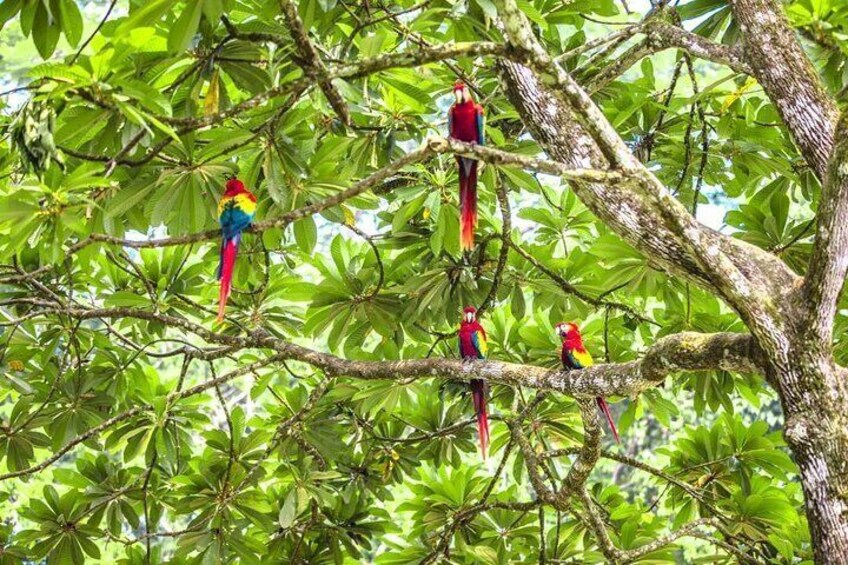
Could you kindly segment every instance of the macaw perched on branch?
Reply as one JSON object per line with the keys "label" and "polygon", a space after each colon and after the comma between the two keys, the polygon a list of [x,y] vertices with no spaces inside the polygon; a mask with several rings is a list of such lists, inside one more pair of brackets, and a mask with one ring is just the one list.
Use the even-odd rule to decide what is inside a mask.
{"label": "macaw perched on branch", "polygon": [[[448,114],[448,127],[450,137],[457,140],[481,145],[485,145],[484,130],[484,116],[482,106],[474,102],[467,86],[462,81],[457,81],[453,89],[456,101],[451,107]],[[474,234],[477,224],[477,178],[478,164],[475,160],[458,156],[460,187],[460,243],[463,251],[470,251],[474,244]]]}
{"label": "macaw perched on branch", "polygon": [[242,232],[249,227],[255,214],[257,199],[244,185],[241,181],[234,177],[226,182],[225,191],[218,205],[218,214],[222,235],[222,244],[220,254],[220,259],[217,276],[220,281],[219,300],[217,322],[223,320],[227,301],[231,290],[232,277]]}
{"label": "macaw perched on branch", "polygon": [[[582,369],[593,365],[593,360],[591,355],[586,349],[582,341],[582,337],[576,324],[570,322],[557,324],[556,329],[557,334],[562,340],[562,344],[561,357],[564,368],[568,370],[573,370]],[[607,420],[612,433],[617,443],[620,443],[619,436],[607,403],[603,397],[597,397],[596,402],[604,414]]]}
{"label": "macaw perched on branch", "polygon": [[[476,308],[469,306],[464,309],[464,316],[459,329],[459,348],[461,358],[466,361],[486,358],[487,350],[487,338],[485,330],[476,319]],[[474,406],[477,418],[478,432],[483,458],[486,459],[489,440],[488,420],[486,395],[487,389],[486,381],[481,379],[471,379],[470,384]]]}

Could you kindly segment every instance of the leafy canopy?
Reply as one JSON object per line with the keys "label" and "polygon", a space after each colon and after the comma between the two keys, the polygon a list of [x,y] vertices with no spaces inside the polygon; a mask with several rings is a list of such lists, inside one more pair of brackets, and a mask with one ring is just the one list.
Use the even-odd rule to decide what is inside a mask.
{"label": "leafy canopy", "polygon": [[[8,49],[35,47],[46,61],[10,71],[27,92],[10,97],[2,119],[0,237],[0,371],[0,461],[10,475],[0,482],[0,562],[206,563],[331,562],[413,563],[446,553],[457,563],[511,563],[546,558],[584,562],[604,561],[581,503],[569,513],[537,508],[522,457],[503,421],[525,411],[523,429],[535,452],[577,448],[584,434],[573,399],[549,394],[524,411],[536,391],[494,385],[491,464],[480,462],[466,387],[439,379],[367,381],[324,373],[238,341],[255,330],[355,361],[457,356],[453,333],[464,305],[486,303],[491,358],[556,368],[559,346],[552,325],[576,319],[596,360],[630,361],[662,336],[680,331],[741,331],[741,320],[714,296],[657,270],[595,218],[560,180],[513,167],[486,166],[481,176],[478,242],[473,254],[460,254],[456,167],[451,154],[412,164],[337,206],[244,237],[226,324],[214,327],[217,254],[215,206],[226,175],[237,173],[259,197],[257,220],[269,221],[332,196],[408,153],[431,135],[445,135],[450,88],[457,77],[467,80],[486,108],[488,144],[519,155],[541,155],[503,91],[492,57],[465,57],[413,67],[403,65],[332,82],[352,118],[346,125],[316,80],[304,80],[303,59],[277,0],[234,0],[89,2],[83,12],[73,0],[10,0],[0,6]],[[621,27],[594,22],[642,19],[611,0],[568,3],[537,0],[520,4],[549,49],[583,86],[599,86],[593,98],[637,154],[698,218],[781,255],[797,268],[806,263],[819,188],[756,83],[718,64],[685,58],[676,49],[651,54],[611,77],[604,72],[639,37],[602,41]],[[633,399],[612,399],[625,442],[595,469],[587,485],[616,546],[631,550],[699,518],[719,519],[722,539],[764,560],[782,564],[810,558],[797,474],[777,432],[775,398],[758,377],[710,372],[685,375]],[[449,42],[500,41],[492,2],[302,0],[298,14],[327,69]],[[848,8],[825,2],[794,1],[786,8],[833,90],[842,85]],[[692,0],[673,11],[685,27],[712,39],[732,43],[738,32],[724,0]],[[730,552],[691,536],[643,555],[640,562],[732,561]],[[140,248],[103,241],[107,236],[130,240],[188,236],[181,244]],[[569,468],[568,456],[545,457],[546,480],[558,482]],[[186,323],[233,337],[231,344],[209,343]],[[80,315],[97,309],[147,313],[143,317]],[[635,454],[649,469],[635,467],[623,454]]]}

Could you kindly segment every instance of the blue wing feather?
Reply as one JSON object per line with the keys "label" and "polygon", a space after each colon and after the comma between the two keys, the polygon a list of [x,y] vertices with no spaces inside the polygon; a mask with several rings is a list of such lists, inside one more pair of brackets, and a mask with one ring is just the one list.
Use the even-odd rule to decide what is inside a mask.
{"label": "blue wing feather", "polygon": [[566,354],[567,363],[570,369],[583,369],[584,367],[572,352],[568,351]]}
{"label": "blue wing feather", "polygon": [[243,211],[235,207],[229,207],[224,210],[219,219],[219,222],[222,230],[222,234],[225,239],[230,239],[241,233],[245,229],[249,226],[252,220],[252,216],[247,214]]}
{"label": "blue wing feather", "polygon": [[484,119],[484,116],[482,108],[478,106],[476,114],[476,121],[478,137],[478,145],[485,145]]}

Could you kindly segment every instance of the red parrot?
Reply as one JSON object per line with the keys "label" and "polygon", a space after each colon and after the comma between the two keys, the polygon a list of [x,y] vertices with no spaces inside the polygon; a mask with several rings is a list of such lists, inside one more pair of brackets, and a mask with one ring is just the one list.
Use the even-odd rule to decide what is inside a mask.
{"label": "red parrot", "polygon": [[[464,316],[459,329],[459,346],[461,358],[467,361],[486,358],[487,350],[487,339],[485,330],[476,319],[476,308],[469,306],[464,309]],[[471,379],[470,384],[474,406],[477,418],[478,432],[483,458],[486,459],[489,440],[488,420],[486,395],[487,389],[486,381],[481,379]]]}
{"label": "red parrot", "polygon": [[222,236],[222,244],[220,254],[220,259],[217,276],[220,281],[219,300],[217,322],[223,320],[227,301],[231,290],[232,277],[242,232],[252,223],[256,208],[256,198],[251,192],[247,190],[242,182],[234,177],[227,181],[224,194],[218,204],[218,213]]}
{"label": "red parrot", "polygon": [[[456,101],[451,107],[448,114],[448,127],[450,137],[460,141],[477,144],[484,145],[484,116],[482,106],[474,102],[467,86],[462,81],[456,81],[453,90]],[[474,232],[477,225],[477,174],[478,166],[477,161],[464,157],[456,157],[459,168],[460,190],[460,243],[463,251],[470,251],[474,244]]]}
{"label": "red parrot", "polygon": [[[562,340],[562,346],[561,357],[564,368],[568,370],[573,370],[582,369],[593,365],[593,360],[591,355],[586,349],[583,343],[582,337],[576,324],[570,322],[557,324],[556,329],[557,334]],[[617,443],[620,443],[619,436],[607,403],[603,397],[597,397],[596,402],[604,414],[607,420],[612,433]]]}

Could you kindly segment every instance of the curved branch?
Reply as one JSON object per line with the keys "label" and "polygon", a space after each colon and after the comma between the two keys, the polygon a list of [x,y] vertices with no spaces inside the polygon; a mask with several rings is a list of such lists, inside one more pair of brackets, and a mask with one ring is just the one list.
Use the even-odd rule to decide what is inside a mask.
{"label": "curved branch", "polygon": [[587,488],[581,486],[579,490],[579,496],[583,504],[583,508],[588,516],[588,525],[594,533],[600,548],[605,557],[612,563],[618,563],[620,552],[615,546],[608,534],[603,518],[595,507],[596,503],[586,489]]}
{"label": "curved branch", "polygon": [[343,225],[361,237],[369,245],[373,252],[378,269],[378,281],[374,288],[367,294],[362,297],[365,300],[369,300],[376,297],[383,287],[385,276],[385,271],[383,262],[379,250],[372,237],[352,223],[344,223]]}
{"label": "curved branch", "polygon": [[667,375],[682,371],[723,370],[744,373],[763,373],[765,366],[763,354],[749,334],[727,332],[711,334],[684,332],[664,337],[648,348],[640,360],[618,363],[600,364],[577,371],[552,370],[537,366],[495,361],[478,361],[470,363],[449,359],[424,359],[389,361],[356,361],[313,350],[275,337],[260,329],[245,337],[215,332],[185,319],[133,308],[70,308],[45,309],[41,315],[62,314],[76,319],[125,318],[154,321],[195,334],[209,342],[243,348],[263,348],[275,350],[284,359],[293,359],[313,366],[332,376],[344,376],[368,380],[404,380],[436,377],[459,381],[467,381],[477,378],[500,384],[554,391],[580,398],[593,398],[599,396],[633,396],[662,382]]}
{"label": "curved branch", "polygon": [[716,520],[713,518],[701,518],[684,525],[677,530],[641,546],[631,550],[617,552],[617,556],[621,563],[631,563],[652,552],[672,543],[678,539],[686,536],[690,536],[704,526],[715,526]]}
{"label": "curved branch", "polygon": [[733,0],[731,3],[735,20],[741,28],[745,55],[753,71],[753,75],[762,86],[785,123],[800,151],[820,179],[824,179],[833,142],[838,113],[835,104],[824,88],[814,67],[804,52],[780,4],[772,0]]}
{"label": "curved branch", "polygon": [[351,122],[351,115],[343,96],[330,80],[324,63],[321,59],[315,47],[309,39],[308,32],[298,13],[297,6],[290,0],[280,0],[280,4],[284,18],[288,26],[300,57],[297,61],[307,76],[317,79],[322,90],[331,106],[343,123],[348,126]]}
{"label": "curved branch", "polygon": [[678,26],[658,20],[654,20],[647,25],[644,32],[648,35],[651,42],[662,49],[671,48],[678,48],[683,50],[695,57],[725,65],[738,73],[752,74],[752,69],[744,58],[740,49],[711,41],[704,37],[690,32]]}

